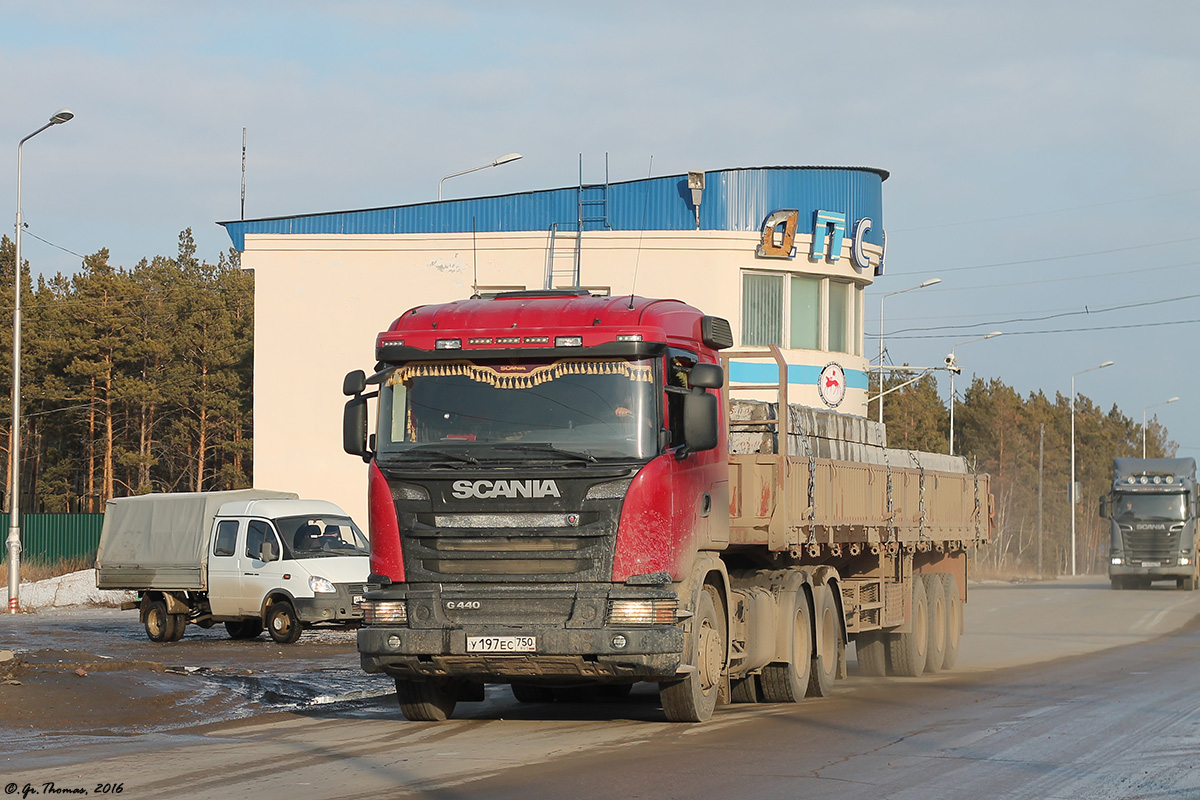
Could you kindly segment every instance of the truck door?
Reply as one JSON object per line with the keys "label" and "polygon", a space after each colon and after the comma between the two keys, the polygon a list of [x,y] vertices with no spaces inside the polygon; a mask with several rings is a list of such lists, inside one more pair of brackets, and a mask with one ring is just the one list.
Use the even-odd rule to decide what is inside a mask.
{"label": "truck door", "polygon": [[[241,566],[241,613],[252,615],[261,613],[264,599],[271,590],[285,587],[285,566],[292,563],[284,561],[280,540],[272,525],[264,520],[250,520],[247,524],[246,545],[239,555]],[[272,551],[270,560],[263,560],[264,545],[269,545]]]}
{"label": "truck door", "polygon": [[212,548],[208,561],[208,579],[209,601],[212,614],[216,616],[236,616],[239,612],[241,589],[241,578],[242,566],[238,557],[239,547],[239,520],[218,520],[212,541]]}

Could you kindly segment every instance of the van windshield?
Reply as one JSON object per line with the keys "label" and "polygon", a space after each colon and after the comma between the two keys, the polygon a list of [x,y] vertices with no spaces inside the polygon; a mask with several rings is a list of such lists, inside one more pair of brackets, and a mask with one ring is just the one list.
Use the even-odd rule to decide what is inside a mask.
{"label": "van windshield", "polygon": [[275,523],[290,558],[299,559],[338,556],[369,556],[369,546],[365,537],[350,518],[345,516],[299,516],[275,519]]}
{"label": "van windshield", "polygon": [[576,358],[549,360],[517,359],[498,361],[417,362],[397,367],[381,384],[377,444],[380,458],[417,458],[424,454],[450,454],[462,464],[492,458],[511,458],[514,450],[590,460],[604,458],[650,458],[658,452],[658,412],[652,359],[614,359]]}

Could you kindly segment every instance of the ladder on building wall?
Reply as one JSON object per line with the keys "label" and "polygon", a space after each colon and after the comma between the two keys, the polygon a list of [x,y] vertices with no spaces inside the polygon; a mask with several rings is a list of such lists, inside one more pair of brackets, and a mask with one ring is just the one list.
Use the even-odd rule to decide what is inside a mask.
{"label": "ladder on building wall", "polygon": [[609,184],[608,157],[606,153],[604,183],[588,184],[583,183],[582,156],[580,156],[579,181],[577,192],[577,216],[574,222],[556,222],[551,225],[548,234],[548,244],[543,289],[580,288],[581,247],[584,230],[612,230],[608,215]]}

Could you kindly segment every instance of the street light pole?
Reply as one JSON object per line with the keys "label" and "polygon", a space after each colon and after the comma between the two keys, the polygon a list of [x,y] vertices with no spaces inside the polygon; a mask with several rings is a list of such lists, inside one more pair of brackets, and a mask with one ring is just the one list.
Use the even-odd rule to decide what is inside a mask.
{"label": "street light pole", "polygon": [[1071,465],[1071,480],[1069,490],[1071,525],[1071,575],[1076,576],[1076,511],[1075,507],[1077,502],[1076,491],[1075,419],[1074,415],[1075,405],[1075,377],[1082,374],[1104,368],[1113,365],[1114,361],[1107,361],[1095,366],[1072,374],[1070,407]]}
{"label": "street light pole", "polygon": [[22,231],[21,184],[22,148],[25,142],[52,126],[64,123],[73,118],[73,113],[66,109],[62,109],[51,117],[48,123],[19,141],[17,150],[16,201],[14,280],[12,399],[12,414],[9,461],[9,475],[10,521],[7,539],[9,612],[15,615],[19,610],[19,563],[21,544],[19,485],[21,409],[20,398],[21,312],[22,267],[21,248]]}
{"label": "street light pole", "polygon": [[983,336],[957,343],[953,346],[948,359],[951,386],[949,446],[949,454],[954,456],[954,416],[956,399],[955,386],[955,377],[958,371],[955,353],[955,349],[959,346],[1001,336],[1002,332],[996,331]]}
{"label": "street light pole", "polygon": [[438,201],[442,200],[442,183],[447,179],[471,173],[477,171],[497,166],[517,160],[523,157],[520,153],[509,153],[498,157],[491,162],[483,165],[451,174],[444,177],[439,181],[438,190]]}
{"label": "street light pole", "polygon": [[1142,459],[1146,459],[1146,427],[1147,423],[1146,412],[1148,409],[1172,403],[1177,401],[1181,398],[1177,396],[1164,401],[1144,407],[1143,412],[1142,437]]}
{"label": "street light pole", "polygon": [[[932,278],[912,287],[882,294],[880,300],[879,353],[879,364],[880,368],[884,367],[884,300],[890,296],[932,286],[941,282],[940,278]],[[878,413],[878,420],[882,425],[883,421],[882,397],[883,393],[883,369],[880,369],[880,389]]]}

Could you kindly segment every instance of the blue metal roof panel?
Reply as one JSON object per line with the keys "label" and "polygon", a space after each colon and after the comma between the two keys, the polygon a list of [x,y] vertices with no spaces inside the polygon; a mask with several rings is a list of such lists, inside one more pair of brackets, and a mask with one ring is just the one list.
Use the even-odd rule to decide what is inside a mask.
{"label": "blue metal roof panel", "polygon": [[[369,209],[223,222],[236,250],[245,250],[245,234],[344,234],[449,233],[511,231],[547,231],[552,224],[574,231],[579,219],[580,186],[515,194]],[[868,216],[874,223],[866,239],[876,245],[882,242],[882,184],[888,173],[870,168],[844,167],[761,167],[708,171],[701,204],[700,230],[758,231],[768,214],[780,209],[799,209],[802,216],[820,209],[845,213],[849,227],[856,220]],[[675,175],[607,184],[606,217],[612,230],[695,230],[696,221],[686,176]],[[584,230],[603,229],[604,223],[598,219],[585,222]],[[596,206],[585,206],[583,217],[599,216]],[[581,190],[594,197],[600,190],[584,186]]]}

